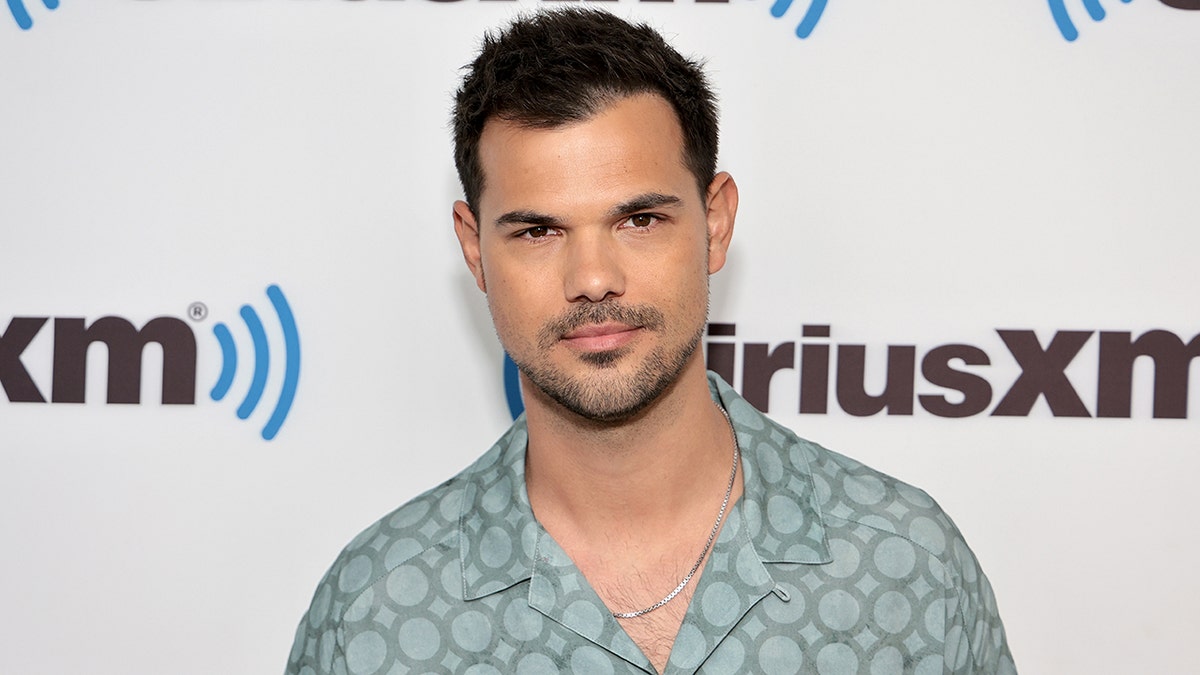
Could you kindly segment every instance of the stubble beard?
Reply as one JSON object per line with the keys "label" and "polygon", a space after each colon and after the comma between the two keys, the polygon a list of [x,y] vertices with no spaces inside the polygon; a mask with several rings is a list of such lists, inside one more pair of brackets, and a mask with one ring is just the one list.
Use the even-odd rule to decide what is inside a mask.
{"label": "stubble beard", "polygon": [[[510,354],[517,366],[533,386],[567,410],[589,421],[606,425],[621,423],[634,417],[652,404],[675,383],[700,345],[705,326],[703,321],[682,344],[663,344],[651,351],[630,376],[620,377],[613,371],[633,350],[624,348],[579,354],[578,359],[591,367],[591,371],[580,375],[571,375],[551,364]],[[622,305],[610,301],[589,305],[580,305],[545,326],[539,334],[538,351],[545,353],[555,346],[564,334],[580,326],[607,321],[617,321],[653,332],[663,332],[665,321],[661,312],[649,305]]]}

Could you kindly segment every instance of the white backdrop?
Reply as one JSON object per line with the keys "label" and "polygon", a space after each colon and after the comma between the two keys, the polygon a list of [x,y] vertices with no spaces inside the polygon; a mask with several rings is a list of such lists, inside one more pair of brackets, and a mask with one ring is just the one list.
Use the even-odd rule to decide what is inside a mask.
{"label": "white backdrop", "polygon": [[[508,423],[501,359],[484,303],[463,267],[450,226],[450,202],[458,196],[447,125],[451,93],[483,30],[534,4],[491,2],[65,0],[55,9],[27,0],[30,28],[0,20],[0,330],[14,317],[49,318],[27,347],[6,334],[0,364],[9,387],[25,369],[44,399],[53,399],[55,318],[122,317],[136,327],[164,315],[190,325],[197,345],[195,405],[160,405],[162,350],[145,349],[141,405],[106,404],[106,348],[88,351],[86,403],[0,402],[0,673],[279,673],[316,581],[344,543],[380,515],[447,477],[483,451]],[[979,347],[991,365],[965,368],[991,383],[990,405],[980,414],[954,420],[926,413],[856,417],[841,412],[831,375],[828,414],[798,414],[798,369],[781,369],[770,382],[770,413],[802,434],[930,491],[957,520],[994,584],[1016,662],[1023,673],[1181,673],[1195,667],[1191,641],[1200,628],[1192,478],[1197,472],[1199,393],[1187,403],[1188,419],[1152,418],[1153,362],[1136,364],[1131,419],[1096,419],[1099,335],[1091,335],[1065,373],[1090,417],[1056,417],[1042,397],[1025,416],[989,415],[1022,371],[996,330],[1034,330],[1044,347],[1057,331],[1170,331],[1187,343],[1200,329],[1196,314],[1200,128],[1200,15],[1151,0],[1102,0],[1107,18],[1091,19],[1082,0],[1062,3],[1079,37],[1054,22],[1051,2],[831,2],[807,39],[793,33],[812,2],[799,0],[778,20],[767,1],[638,3],[620,1],[603,6],[661,27],[684,53],[705,55],[723,105],[722,162],[741,186],[742,206],[731,261],[715,281],[711,321],[737,324],[737,354],[734,385],[742,387],[744,343],[866,345],[868,392],[882,392],[887,345],[916,346],[916,394],[959,396],[923,379],[919,359],[933,347],[954,342]],[[273,441],[259,435],[284,387],[284,332],[264,289],[277,283],[295,316],[302,353],[295,403]],[[262,401],[244,422],[235,415],[258,362],[239,310],[245,303],[261,315],[271,357]],[[225,361],[212,327],[227,324],[241,356],[228,398],[209,397]],[[806,324],[831,325],[830,341],[800,337]],[[188,318],[197,301],[208,315]]]}

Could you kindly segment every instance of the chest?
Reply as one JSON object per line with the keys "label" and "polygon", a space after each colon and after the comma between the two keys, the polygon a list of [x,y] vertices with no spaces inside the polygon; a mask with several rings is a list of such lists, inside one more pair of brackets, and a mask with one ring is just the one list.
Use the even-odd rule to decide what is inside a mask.
{"label": "chest", "polygon": [[593,589],[609,613],[622,613],[626,616],[615,616],[616,622],[659,672],[663,672],[703,571],[703,565],[707,560],[708,549],[699,561],[693,549],[688,560],[688,549],[676,546],[657,557],[620,556],[606,555],[579,555],[577,562],[579,571]]}
{"label": "chest", "polygon": [[[659,672],[664,672],[669,657],[693,596],[694,585],[698,580],[693,578],[690,583],[665,604],[638,616],[617,618],[618,624]],[[629,579],[612,579],[597,585],[597,590],[610,611],[631,612],[648,608],[659,601],[650,602],[644,599],[658,596],[660,601],[664,596],[661,583],[634,582],[632,586]],[[666,579],[666,583],[677,585],[678,581]]]}

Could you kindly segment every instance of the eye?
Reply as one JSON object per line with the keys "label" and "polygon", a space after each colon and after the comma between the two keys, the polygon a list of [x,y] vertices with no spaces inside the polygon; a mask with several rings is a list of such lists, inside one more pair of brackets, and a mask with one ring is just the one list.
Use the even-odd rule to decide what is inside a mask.
{"label": "eye", "polygon": [[524,238],[536,239],[545,237],[551,233],[551,228],[547,226],[534,226],[521,231],[517,236]]}
{"label": "eye", "polygon": [[629,217],[626,222],[636,228],[644,228],[649,227],[660,220],[655,216],[647,213],[639,213]]}

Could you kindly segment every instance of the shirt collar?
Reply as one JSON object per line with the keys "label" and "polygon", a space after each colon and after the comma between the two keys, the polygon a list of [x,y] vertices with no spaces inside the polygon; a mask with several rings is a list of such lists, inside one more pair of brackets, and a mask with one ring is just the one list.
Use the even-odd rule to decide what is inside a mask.
{"label": "shirt collar", "polygon": [[757,410],[716,374],[708,374],[711,395],[726,410],[733,425],[743,457],[742,463],[744,491],[739,508],[753,544],[762,562],[817,564],[831,562],[819,499],[810,464],[809,449],[790,431],[771,420]]}
{"label": "shirt collar", "polygon": [[533,516],[525,484],[525,453],[528,437],[524,415],[521,415],[501,438],[473,465],[467,478],[459,523],[460,535],[459,539],[464,595],[464,600],[473,600],[505,589],[531,578],[538,540],[544,532]]}
{"label": "shirt collar", "polygon": [[[748,537],[762,563],[796,563],[819,564],[831,561],[807,450],[791,432],[763,416],[717,375],[708,373],[710,394],[729,414],[742,454],[744,494],[733,512],[741,515],[740,539]],[[459,536],[464,598],[471,601],[533,578],[541,539],[548,536],[534,518],[525,485],[525,453],[528,437],[524,414],[472,468],[466,482]]]}

